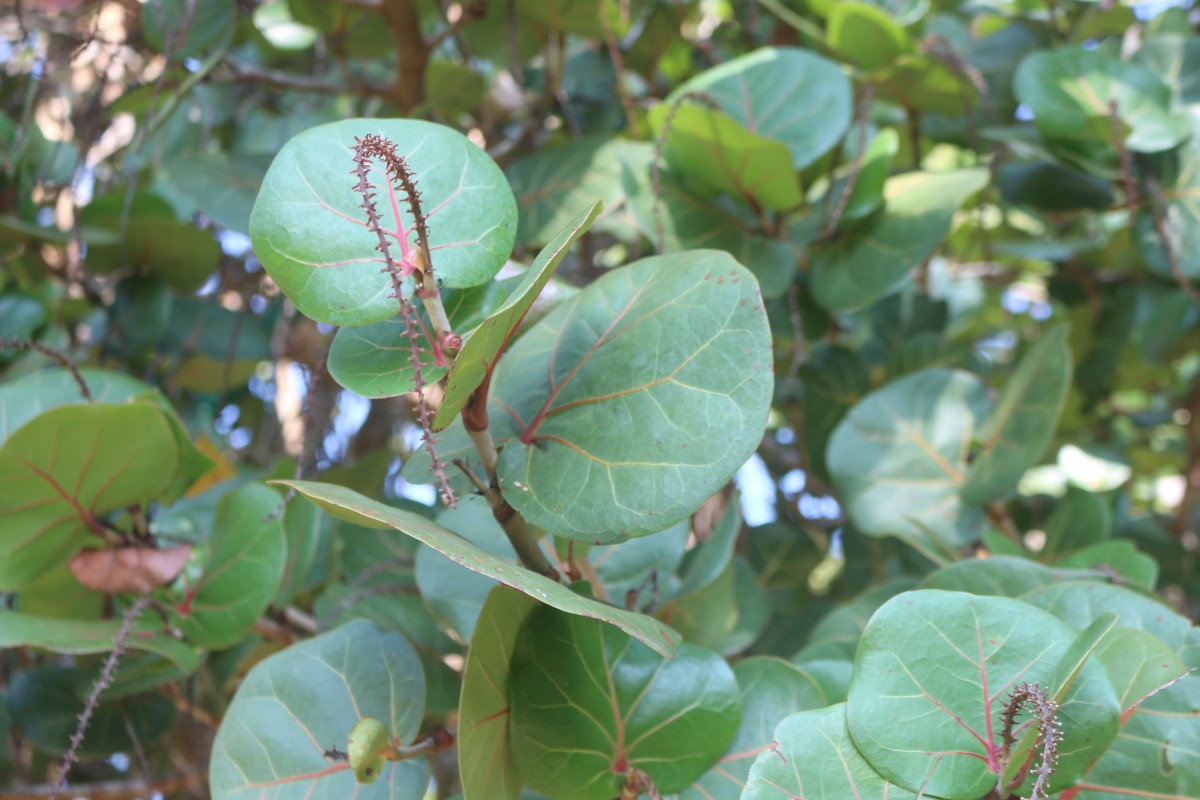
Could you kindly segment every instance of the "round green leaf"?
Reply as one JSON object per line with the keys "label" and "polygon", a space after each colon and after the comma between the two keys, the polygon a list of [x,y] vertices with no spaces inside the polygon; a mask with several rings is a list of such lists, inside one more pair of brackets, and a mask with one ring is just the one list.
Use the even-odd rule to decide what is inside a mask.
{"label": "round green leaf", "polygon": [[1003,165],[998,172],[996,183],[1005,199],[1010,203],[1031,206],[1042,211],[1057,212],[1084,210],[1105,210],[1113,204],[1114,196],[1110,182],[1053,161],[1039,161],[1031,163],[1011,163]]}
{"label": "round green leaf", "polygon": [[15,431],[0,449],[0,529],[0,590],[13,591],[66,561],[87,543],[100,544],[101,518],[109,512],[158,499],[171,486],[179,466],[180,449],[166,414],[147,402],[124,405],[71,405],[50,409]]}
{"label": "round green leaf", "polygon": [[991,404],[980,380],[967,372],[933,369],[910,374],[864,397],[837,426],[827,448],[826,464],[856,529],[870,536],[895,536],[936,552],[953,551],[976,538],[982,523],[982,511],[964,505],[958,495],[965,478],[969,442],[990,411]]}
{"label": "round green leaf", "polygon": [[531,787],[550,796],[578,800],[609,800],[619,793],[626,774],[633,768],[647,772],[660,792],[680,791],[690,785],[724,752],[737,731],[742,710],[735,675],[723,659],[711,652],[684,643],[670,662],[607,625],[542,607],[531,613],[517,639],[511,662],[511,729],[513,753],[519,769]]}
{"label": "round green leaf", "polygon": [[716,99],[725,113],[757,135],[782,141],[791,151],[794,167],[801,170],[830,150],[843,136],[851,120],[852,90],[849,80],[837,64],[799,48],[765,47],[706,71],[686,82],[672,93],[668,102],[688,91],[702,91]]}
{"label": "round green leaf", "polygon": [[840,2],[833,5],[827,20],[827,42],[833,50],[864,70],[873,71],[887,66],[900,56],[914,51],[913,43],[904,28],[885,11],[877,6],[861,2]]}
{"label": "round green leaf", "polygon": [[425,793],[428,769],[424,758],[388,763],[376,783],[359,786],[349,763],[330,759],[325,753],[332,748],[343,749],[351,730],[366,716],[382,721],[396,745],[409,744],[420,728],[424,703],[425,683],[417,656],[404,637],[380,629],[365,620],[355,620],[334,630],[285,649],[258,663],[244,679],[224,717],[213,746],[209,777],[214,800],[255,797],[285,800],[311,798],[417,798]]}
{"label": "round green leaf", "polygon": [[500,487],[508,501],[534,525],[564,537],[603,545],[662,530],[693,512],[734,474],[756,448],[765,426],[773,386],[769,332],[757,285],[750,273],[724,252],[697,251],[647,259],[607,274],[549,314],[515,344],[497,367],[492,394],[504,411],[506,426],[517,434],[502,448],[498,469]]}
{"label": "round green leaf", "polygon": [[236,21],[234,0],[149,0],[142,9],[141,20],[147,42],[160,52],[176,60],[199,57],[227,40],[234,32]]}
{"label": "round green leaf", "polygon": [[163,164],[162,179],[177,196],[224,228],[248,235],[250,215],[267,166],[261,157],[232,157],[228,155],[206,153],[173,158]]}
{"label": "round green leaf", "polygon": [[[364,326],[339,329],[333,340],[328,357],[329,372],[339,384],[355,393],[368,398],[392,397],[413,391],[415,387],[406,323],[398,316]],[[503,301],[503,288],[493,281],[481,286],[463,290],[447,290],[442,293],[443,304],[454,331],[464,333],[474,328]],[[447,373],[447,366],[438,364],[433,351],[422,338],[420,352],[423,379],[426,385],[433,385]],[[418,311],[427,331],[432,329],[422,306]]]}
{"label": "round green leaf", "polygon": [[495,586],[486,600],[479,615],[481,623],[472,636],[466,662],[459,708],[459,730],[458,737],[459,767],[465,800],[515,800],[520,794],[523,783],[520,772],[512,756],[510,742],[511,703],[509,698],[510,661],[519,631],[537,604],[531,597],[504,586]]}
{"label": "round green leaf", "polygon": [[[428,225],[434,276],[449,288],[467,288],[488,282],[509,256],[516,233],[516,204],[502,172],[481,149],[452,129],[419,120],[379,120],[355,119],[310,128],[289,141],[271,163],[251,215],[250,229],[255,251],[270,275],[303,313],[318,321],[351,326],[381,321],[398,313],[390,277],[382,271],[384,262],[375,236],[368,230],[360,196],[354,190],[352,148],[355,136],[380,135],[397,144],[415,179]],[[416,235],[408,204],[397,186],[394,206],[390,201],[389,180],[380,164],[373,163],[369,178],[377,187],[376,207],[393,243],[393,256],[399,264],[402,252],[416,246]]]}
{"label": "round green leaf", "polygon": [[857,750],[847,730],[845,704],[840,703],[823,709],[806,711],[788,716],[779,723],[773,734],[775,746],[759,753],[750,770],[745,791],[741,796],[745,800],[776,800],[781,797],[804,798],[808,800],[839,800],[852,797],[858,800],[907,800],[915,795],[898,787],[876,772]]}
{"label": "round green leaf", "polygon": [[774,727],[785,717],[793,713],[828,706],[831,701],[824,689],[811,675],[781,659],[770,657],[752,657],[739,662],[733,668],[741,692],[743,708],[741,724],[733,741],[714,767],[707,772],[691,787],[679,795],[679,800],[739,800],[753,763],[759,754],[772,749]]}
{"label": "round green leaf", "polygon": [[778,140],[756,134],[724,114],[702,107],[685,104],[676,108],[673,115],[669,103],[661,103],[650,111],[649,120],[656,135],[662,135],[668,117],[672,116],[670,129],[666,131],[665,158],[674,170],[686,176],[690,183],[713,194],[725,194],[768,210],[783,211],[798,207],[803,200],[787,147]]}
{"label": "round green leaf", "polygon": [[[60,405],[81,404],[85,402],[78,383],[68,370],[55,369],[30,372],[0,386],[0,407],[6,412],[0,416],[0,445],[14,431],[46,410]],[[79,371],[95,403],[118,404],[152,391],[151,387],[123,373],[82,367]]]}
{"label": "round green leaf", "polygon": [[[1054,617],[1027,604],[1010,599],[928,590],[900,594],[881,607],[869,622],[859,646],[847,706],[847,723],[856,747],[879,773],[907,789],[953,800],[974,800],[994,788],[1005,765],[1001,763],[1001,716],[1006,695],[1020,682],[1038,683],[1053,696],[1058,665],[1076,639],[1076,634]],[[1100,663],[1087,662],[1066,698],[1062,714],[1066,747],[1088,742],[1106,744],[1115,732],[1117,699]],[[1086,764],[1076,764],[1076,776]]]}
{"label": "round green leaf", "polygon": [[1036,52],[1025,58],[1017,69],[1014,86],[1017,98],[1032,110],[1038,129],[1044,138],[1064,145],[1086,157],[1102,162],[1111,151],[1111,103],[1115,101],[1120,119],[1129,128],[1125,144],[1134,152],[1156,152],[1169,149],[1188,137],[1188,128],[1183,118],[1170,113],[1171,91],[1162,79],[1141,64],[1121,60],[1102,51],[1077,48]]}
{"label": "round green leaf", "polygon": [[624,195],[621,180],[621,164],[619,153],[629,143],[606,136],[595,136],[532,153],[513,162],[506,172],[520,207],[519,239],[526,245],[538,246],[548,244],[565,228],[572,224],[575,216],[591,207],[598,200],[607,208],[612,208]]}
{"label": "round green leaf", "polygon": [[908,272],[926,260],[948,235],[955,214],[966,199],[986,185],[989,175],[981,168],[941,173],[912,172],[889,179],[884,188],[885,209],[880,213],[845,231],[831,241],[814,246],[811,255],[811,291],[816,302],[832,310],[845,311],[863,307],[895,291],[907,280]]}
{"label": "round green leaf", "polygon": [[208,649],[222,649],[238,643],[270,603],[281,583],[287,556],[287,544],[281,515],[263,521],[277,511],[282,499],[278,493],[261,484],[248,484],[237,489],[223,498],[215,516],[212,534],[205,544],[208,554],[203,572],[197,580],[189,585],[187,594],[177,608],[182,618],[180,627],[189,642]]}

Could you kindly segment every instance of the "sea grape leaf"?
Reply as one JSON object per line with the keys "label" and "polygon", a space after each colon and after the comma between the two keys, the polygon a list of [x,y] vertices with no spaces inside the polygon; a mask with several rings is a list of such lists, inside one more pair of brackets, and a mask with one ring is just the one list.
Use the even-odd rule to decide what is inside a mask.
{"label": "sea grape leaf", "polygon": [[141,16],[146,42],[152,47],[175,60],[201,57],[208,51],[222,46],[234,32],[236,24],[236,12],[233,0],[208,0],[198,3],[187,0],[153,0],[146,4]]}
{"label": "sea grape leaf", "polygon": [[813,628],[804,646],[792,658],[798,662],[818,660],[852,660],[863,632],[872,615],[885,602],[900,593],[912,589],[917,581],[903,576],[866,589],[850,601],[840,605],[823,617]]}
{"label": "sea grape leaf", "polygon": [[[361,396],[371,398],[393,397],[415,390],[415,383],[406,323],[400,316],[365,325],[338,329],[330,346],[328,361],[330,374],[342,386]],[[503,288],[493,280],[485,285],[462,290],[447,290],[442,293],[443,305],[453,330],[461,335],[473,329],[504,300]],[[418,339],[422,377],[426,385],[436,384],[447,372],[447,364],[438,365],[434,352],[420,335]],[[423,307],[418,307],[417,313],[427,331],[432,331]]]}
{"label": "sea grape leaf", "polygon": [[1104,666],[1117,693],[1124,723],[1148,699],[1161,688],[1187,674],[1189,670],[1177,654],[1158,638],[1144,631],[1121,626],[1114,629],[1100,645],[1096,655]]}
{"label": "sea grape leaf", "polygon": [[1071,386],[1072,362],[1067,338],[1069,330],[1067,324],[1058,324],[1048,329],[1023,357],[1001,390],[994,409],[984,423],[977,437],[981,447],[967,471],[960,493],[966,502],[981,505],[1004,496],[1013,491],[1026,470],[1038,463],[1051,441]]}
{"label": "sea grape leaf", "polygon": [[907,279],[908,272],[926,260],[948,235],[955,214],[968,198],[987,184],[988,171],[976,168],[944,172],[911,172],[888,179],[884,189],[885,208],[879,213],[844,231],[833,240],[814,245],[811,255],[811,290],[815,301],[830,309],[842,312],[864,307],[898,289]]}
{"label": "sea grape leaf", "polygon": [[[1200,211],[1194,199],[1200,191],[1200,113],[1200,109],[1193,108],[1184,113],[1193,135],[1179,147],[1157,158],[1158,170],[1164,204],[1164,219],[1175,257],[1183,274],[1191,280],[1200,279]],[[1148,209],[1143,209],[1136,217],[1135,242],[1139,254],[1151,271],[1163,278],[1174,281],[1172,268],[1164,250],[1154,214]]]}
{"label": "sea grape leaf", "polygon": [[921,584],[919,588],[966,592],[974,594],[1024,599],[1046,586],[1059,581],[1103,581],[1106,577],[1098,571],[1049,567],[1022,557],[1006,555],[992,555],[985,559],[964,560],[932,573]]}
{"label": "sea grape leaf", "polygon": [[759,753],[750,770],[745,791],[741,796],[745,800],[776,800],[781,797],[804,798],[808,800],[836,800],[851,797],[861,800],[908,800],[917,796],[898,787],[876,772],[858,751],[847,730],[845,703],[840,703],[822,709],[802,711],[784,718],[773,731],[775,746]]}
{"label": "sea grape leaf", "polygon": [[180,450],[167,416],[151,403],[66,405],[44,412],[12,433],[0,450],[0,537],[0,590],[14,591],[64,562],[87,543],[99,544],[104,514],[158,499],[172,484],[179,466]]}
{"label": "sea grape leaf", "polygon": [[202,153],[175,157],[162,164],[161,178],[173,193],[226,229],[248,235],[251,212],[266,169],[261,157],[233,156],[226,154]]}
{"label": "sea grape leaf", "polygon": [[[1021,681],[1051,686],[1057,666],[1076,639],[1076,633],[1051,615],[1018,600],[921,589],[901,594],[884,604],[869,621],[859,646],[847,704],[847,723],[857,748],[879,773],[903,787],[952,800],[969,800],[983,796],[995,786],[1001,772],[999,722],[1007,692]],[[1084,741],[1103,734],[1105,711],[1116,715],[1116,697],[1099,662],[1086,662],[1064,702],[1085,711],[1093,706],[1097,714],[1079,714],[1088,723],[1079,727],[1065,712],[1064,738]],[[920,738],[920,748],[912,748],[913,736]]]}
{"label": "sea grape leaf", "polygon": [[967,470],[968,445],[992,407],[985,389],[976,376],[960,371],[933,369],[907,375],[866,396],[851,410],[834,431],[826,452],[826,465],[856,528],[864,534],[878,537],[892,535],[936,552],[953,551],[974,539],[982,524],[982,511],[962,504],[959,493]]}
{"label": "sea grape leaf", "polygon": [[756,283],[750,273],[724,252],[694,251],[645,259],[605,275],[545,317],[510,349],[493,378],[493,394],[512,437],[499,453],[498,478],[503,495],[531,524],[565,538],[606,545],[664,529],[690,514],[727,481],[756,448],[764,429],[773,387],[769,330]]}
{"label": "sea grape leaf", "polygon": [[739,661],[733,668],[742,697],[742,718],[738,731],[726,752],[694,785],[678,795],[678,800],[739,800],[753,762],[760,753],[771,750],[775,727],[782,719],[794,713],[824,707],[833,702],[819,682],[803,670],[779,658],[758,656]]}
{"label": "sea grape leaf", "polygon": [[1009,163],[1001,167],[997,175],[996,184],[1006,201],[1015,205],[1028,205],[1040,210],[1052,212],[1064,212],[1085,209],[1103,211],[1115,202],[1111,183],[1054,161],[1042,160],[1030,163]]}
{"label": "sea grape leaf", "polygon": [[605,209],[613,209],[624,197],[621,175],[620,149],[627,144],[607,136],[593,136],[548,149],[537,151],[514,161],[506,171],[520,210],[518,237],[523,244],[534,246],[544,245],[554,240],[563,229],[574,225],[574,219],[599,201]]}
{"label": "sea grape leaf", "polygon": [[530,596],[505,586],[495,586],[485,601],[467,655],[459,709],[458,743],[459,767],[465,800],[515,800],[520,794],[523,782],[520,772],[512,756],[510,743],[511,705],[509,696],[510,662],[519,631],[537,604]]}
{"label": "sea grape leaf", "polygon": [[797,269],[797,257],[792,243],[755,234],[757,224],[746,210],[712,203],[689,190],[684,184],[681,176],[668,169],[661,170],[658,191],[653,188],[654,145],[647,143],[626,143],[621,152],[623,185],[637,225],[644,235],[656,245],[661,237],[664,252],[695,249],[724,249],[755,274],[764,298],[780,297],[791,284]]}
{"label": "sea grape leaf", "polygon": [[830,479],[826,461],[828,442],[838,424],[846,414],[871,389],[871,379],[868,366],[858,351],[843,346],[819,349],[800,369],[799,375],[804,387],[802,430],[809,466],[817,476],[825,480]]}
{"label": "sea grape leaf", "polygon": [[1134,152],[1150,153],[1169,149],[1188,137],[1186,121],[1170,112],[1171,91],[1163,80],[1142,64],[1122,60],[1099,50],[1086,50],[1082,48],[1062,48],[1056,50],[1035,52],[1023,59],[1015,74],[1014,89],[1017,99],[1031,108],[1038,130],[1044,138],[1064,145],[1083,156],[1102,162],[1111,151],[1111,103],[1115,102],[1120,120],[1129,130],[1124,144]]}
{"label": "sea grape leaf", "polygon": [[1101,543],[1111,535],[1113,522],[1111,509],[1108,502],[1098,494],[1071,485],[1055,506],[1053,511],[1042,526],[1046,536],[1045,544],[1039,555],[1040,560],[1052,561],[1066,554]]}
{"label": "sea grape leaf", "polygon": [[1151,556],[1139,550],[1130,539],[1116,539],[1078,550],[1056,561],[1058,566],[1080,568],[1092,568],[1103,574],[1115,574],[1125,582],[1148,592],[1153,591],[1157,582],[1159,569],[1157,561]]}
{"label": "sea grape leaf", "polygon": [[269,656],[252,668],[233,697],[213,744],[209,778],[214,800],[248,797],[287,800],[309,798],[372,798],[422,797],[428,778],[428,765],[423,758],[390,762],[376,783],[359,785],[348,762],[332,760],[325,754],[332,746],[344,750],[347,737],[361,718],[372,717],[384,723],[394,742],[402,746],[412,741],[421,726],[426,684],[416,654],[404,636],[379,629],[366,620],[356,620]]}
{"label": "sea grape leaf", "polygon": [[506,347],[524,318],[574,242],[589,229],[602,209],[600,203],[594,203],[568,223],[540,253],[506,301],[467,337],[452,366],[443,397],[434,420],[435,431],[445,428],[466,405]]}
{"label": "sea grape leaf", "polygon": [[[101,620],[50,619],[46,617],[0,609],[0,648],[33,647],[44,648],[53,652],[74,655],[111,652],[122,624],[121,619]],[[148,612],[135,625],[133,634],[127,638],[127,646],[132,649],[158,654],[174,663],[182,672],[190,674],[199,665],[199,657],[194,648],[164,633],[161,619],[156,622]]]}
{"label": "sea grape leaf", "polygon": [[784,142],[790,151],[795,169],[805,168],[827,152],[840,140],[851,122],[852,90],[849,80],[837,64],[800,48],[782,47],[765,47],[705,71],[679,86],[668,98],[668,102],[687,92],[704,92],[716,100],[724,112],[754,133]]}
{"label": "sea grape leaf", "polygon": [[563,585],[523,568],[508,563],[423,517],[374,501],[346,488],[323,483],[300,481],[278,481],[283,485],[291,486],[339,519],[370,528],[394,528],[437,550],[460,565],[527,594],[538,600],[568,613],[599,619],[622,629],[655,651],[670,657],[679,642],[678,634],[653,618],[610,606],[574,593]]}
{"label": "sea grape leaf", "polygon": [[885,68],[901,55],[914,52],[913,43],[902,25],[898,23],[884,10],[875,5],[859,2],[840,2],[833,5],[827,20],[827,42],[833,50],[853,63],[861,69],[871,71]]}
{"label": "sea grape leaf", "polygon": [[[356,136],[381,135],[396,144],[416,180],[429,230],[433,275],[448,288],[467,288],[488,282],[509,256],[516,232],[516,204],[503,173],[487,155],[464,136],[447,127],[414,119],[354,119],[312,127],[290,140],[276,156],[265,177],[250,219],[251,240],[268,273],[303,313],[316,320],[349,327],[384,320],[398,312],[390,277],[381,270],[384,262],[375,236],[368,230],[360,196],[354,190],[352,148]],[[401,188],[389,192],[389,180],[380,164],[373,163],[369,178],[377,187],[377,208],[398,264],[403,252],[416,245],[414,224]]]}
{"label": "sea grape leaf", "polygon": [[752,205],[774,211],[783,211],[800,206],[803,201],[787,147],[780,141],[755,134],[725,114],[707,108],[683,103],[672,111],[669,103],[662,103],[650,110],[649,121],[656,135],[663,136],[668,117],[671,117],[670,129],[665,131],[665,158],[674,170],[686,176],[690,183],[713,194],[723,194],[738,198]]}
{"label": "sea grape leaf", "polygon": [[176,610],[182,617],[180,628],[189,642],[206,649],[217,650],[232,646],[242,639],[272,600],[282,581],[287,558],[287,542],[284,535],[282,516],[266,519],[277,511],[282,500],[278,493],[261,484],[251,483],[234,490],[222,499],[215,515],[211,537],[203,545],[208,552],[203,572],[188,588],[186,596]]}
{"label": "sea grape leaf", "polygon": [[[0,417],[0,445],[22,425],[48,409],[62,405],[85,403],[79,385],[68,370],[37,370],[0,385],[0,407],[5,411]],[[79,371],[95,403],[118,404],[153,391],[151,387],[123,373],[84,367]]]}
{"label": "sea grape leaf", "polygon": [[717,654],[684,643],[673,660],[669,661],[609,626],[542,606],[532,611],[518,635],[510,666],[512,751],[519,769],[532,788],[553,797],[569,796],[581,800],[608,800],[620,793],[626,772],[637,768],[648,774],[661,793],[684,790],[719,758],[736,734],[742,711],[735,674]]}

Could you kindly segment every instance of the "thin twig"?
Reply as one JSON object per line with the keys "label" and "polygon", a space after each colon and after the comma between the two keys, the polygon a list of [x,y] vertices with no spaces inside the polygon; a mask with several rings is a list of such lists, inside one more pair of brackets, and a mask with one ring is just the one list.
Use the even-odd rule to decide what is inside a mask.
{"label": "thin twig", "polygon": [[87,728],[98,706],[101,693],[111,686],[118,665],[126,650],[128,639],[137,620],[151,601],[150,595],[140,595],[125,613],[114,641],[112,650],[107,657],[78,718],[78,724],[70,739],[69,749],[64,756],[54,788],[49,796],[53,800],[66,788],[67,775],[78,759],[78,751],[83,742]]}
{"label": "thin twig", "polygon": [[859,133],[856,152],[852,160],[846,182],[838,197],[834,210],[825,227],[824,236],[829,237],[835,233],[844,214],[861,172],[867,146],[867,136],[870,110],[874,95],[874,85],[866,85],[856,116],[856,122]]}
{"label": "thin twig", "polygon": [[64,368],[68,370],[79,387],[82,396],[89,403],[94,402],[94,398],[78,367],[66,355],[51,347],[37,342],[18,338],[0,339],[0,349],[18,349],[37,352],[54,360]]}
{"label": "thin twig", "polygon": [[1160,185],[1154,176],[1146,175],[1146,184],[1151,197],[1150,208],[1161,242],[1164,255],[1172,274],[1180,288],[1196,305],[1200,305],[1200,294],[1185,274],[1169,230],[1166,214],[1166,203]]}
{"label": "thin twig", "polygon": [[[324,350],[317,364],[311,366],[308,385],[306,389],[305,400],[301,416],[301,449],[293,473],[293,481],[303,480],[305,466],[310,456],[314,439],[311,433],[314,415],[313,411],[323,375],[326,371],[326,366],[329,350],[328,345]],[[296,490],[291,486],[278,506],[270,513],[262,518],[261,523],[270,522],[282,514],[295,496]]]}

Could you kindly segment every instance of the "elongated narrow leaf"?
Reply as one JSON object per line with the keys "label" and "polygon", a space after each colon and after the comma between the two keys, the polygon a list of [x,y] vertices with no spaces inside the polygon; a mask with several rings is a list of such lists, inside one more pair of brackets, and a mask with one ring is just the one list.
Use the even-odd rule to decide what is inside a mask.
{"label": "elongated narrow leaf", "polygon": [[509,350],[493,379],[493,397],[503,410],[503,424],[515,436],[501,449],[498,476],[503,494],[533,525],[567,538],[603,545],[662,530],[694,511],[743,465],[762,437],[773,387],[769,330],[754,277],[724,252],[695,251],[643,260],[605,275],[538,323]]}
{"label": "elongated narrow leaf", "polygon": [[188,641],[209,649],[223,649],[239,642],[270,603],[282,580],[287,558],[287,545],[280,516],[264,521],[276,511],[281,501],[281,495],[261,484],[248,484],[224,497],[215,515],[212,534],[206,545],[209,552],[202,575],[189,587],[187,596],[178,609],[183,618],[181,628]]}
{"label": "elongated narrow leaf", "polygon": [[434,420],[434,430],[444,429],[467,404],[509,342],[517,328],[574,242],[589,229],[602,209],[600,203],[594,203],[578,215],[544,248],[524,275],[520,284],[494,313],[481,323],[466,340],[452,367],[443,398]]}
{"label": "elongated narrow leaf", "polygon": [[852,521],[861,532],[873,536],[893,535],[940,552],[952,551],[975,538],[983,522],[980,510],[963,505],[959,493],[965,478],[969,443],[990,409],[990,402],[979,379],[969,373],[939,369],[917,372],[891,383],[862,399],[836,428],[827,448],[826,461],[832,479],[841,492]]}
{"label": "elongated narrow leaf", "polygon": [[[55,619],[0,609],[0,648],[6,649],[26,646],[44,648],[53,652],[67,654],[84,654],[103,653],[111,651],[122,623],[121,619],[103,620],[85,620]],[[169,659],[185,673],[192,673],[198,665],[199,656],[192,647],[164,633],[160,619],[156,622],[149,612],[139,620],[127,642],[129,648],[157,654]]]}
{"label": "elongated narrow leaf", "polygon": [[520,591],[538,600],[568,613],[599,619],[622,629],[660,654],[670,657],[679,643],[679,634],[650,617],[610,606],[574,593],[563,585],[497,557],[425,518],[372,500],[346,488],[322,483],[299,481],[279,481],[280,484],[291,486],[340,519],[371,528],[392,528],[405,533],[437,550],[460,565]]}
{"label": "elongated narrow leaf", "polygon": [[[1052,616],[1020,601],[923,589],[898,595],[879,609],[869,623],[860,642],[847,704],[847,723],[858,750],[885,777],[907,789],[953,800],[972,800],[988,793],[998,783],[1002,766],[1001,714],[1007,694],[1021,681],[1052,687],[1058,665],[1076,639],[1076,633]],[[1097,712],[1066,720],[1063,737],[1081,742],[1111,734],[1109,726],[1118,710],[1115,694],[1100,663],[1088,661],[1065,701]]]}
{"label": "elongated narrow leaf", "polygon": [[[355,136],[380,135],[395,143],[416,179],[428,225],[434,275],[449,288],[465,288],[482,284],[492,278],[510,254],[516,231],[516,203],[501,171],[482,150],[454,130],[425,121],[402,119],[353,119],[310,128],[288,142],[271,163],[249,221],[254,250],[271,276],[302,312],[316,320],[339,325],[361,325],[386,319],[398,312],[389,276],[381,272],[383,260],[376,237],[367,229],[361,198],[353,189],[351,149]],[[396,260],[417,242],[407,201],[397,188],[394,205],[382,165],[374,164],[369,179],[378,187],[376,204]]]}
{"label": "elongated narrow leaf", "polygon": [[746,800],[779,800],[783,798],[803,798],[807,800],[842,800],[849,797],[858,800],[908,800],[917,796],[898,787],[876,772],[857,750],[847,730],[845,703],[840,703],[824,709],[797,713],[785,718],[774,730],[775,747],[759,753],[750,771],[745,792],[740,796]]}
{"label": "elongated narrow leaf", "polygon": [[517,800],[523,784],[520,772],[512,757],[509,731],[511,722],[510,681],[510,662],[519,631],[537,604],[530,596],[505,586],[496,586],[485,602],[468,653],[459,708],[458,749],[464,800]]}
{"label": "elongated narrow leaf", "polygon": [[151,403],[133,403],[126,405],[71,405],[51,409],[14,431],[0,452],[0,590],[13,591],[66,561],[85,544],[101,544],[102,516],[110,512],[157,499],[170,487],[178,469],[180,450],[167,417]]}
{"label": "elongated narrow leaf", "polygon": [[576,800],[610,800],[619,793],[630,769],[645,771],[662,793],[685,789],[721,755],[735,735],[741,715],[741,704],[734,672],[717,654],[684,643],[673,660],[668,661],[617,630],[594,621],[541,606],[530,615],[517,638],[511,664],[512,745],[519,769],[532,788],[553,797],[570,797]]}
{"label": "elongated narrow leaf", "polygon": [[1054,434],[1071,382],[1071,354],[1067,343],[1068,329],[1064,323],[1047,330],[1020,362],[1001,392],[994,409],[978,434],[982,447],[968,470],[961,492],[965,502],[983,504],[1006,495],[1014,489],[1026,470],[1038,463]]}
{"label": "elongated narrow leaf", "polygon": [[388,763],[376,783],[358,784],[349,764],[325,755],[332,747],[345,752],[348,735],[359,721],[367,716],[383,722],[393,741],[402,746],[411,742],[420,728],[426,686],[415,651],[404,637],[380,629],[365,620],[355,620],[334,630],[285,649],[257,664],[244,679],[223,719],[213,746],[209,776],[214,800],[250,797],[290,800],[355,797],[361,799],[422,797],[429,769],[423,758]]}

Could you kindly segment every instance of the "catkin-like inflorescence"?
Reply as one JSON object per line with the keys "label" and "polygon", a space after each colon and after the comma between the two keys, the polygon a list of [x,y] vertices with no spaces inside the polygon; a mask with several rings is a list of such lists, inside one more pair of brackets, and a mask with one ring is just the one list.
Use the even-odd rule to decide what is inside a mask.
{"label": "catkin-like inflorescence", "polygon": [[1037,776],[1032,788],[1029,800],[1045,800],[1049,782],[1055,771],[1058,755],[1058,746],[1062,737],[1057,716],[1059,705],[1049,697],[1045,691],[1036,684],[1022,682],[1010,693],[1002,715],[1002,730],[1003,752],[1006,761],[1009,756],[1014,740],[1014,727],[1016,718],[1021,709],[1028,707],[1038,726],[1038,737],[1035,747],[1040,750],[1040,758],[1036,771]]}
{"label": "catkin-like inflorescence", "polygon": [[409,347],[409,359],[414,371],[414,386],[417,396],[417,412],[425,448],[431,459],[431,469],[437,478],[442,499],[448,506],[455,507],[456,501],[444,464],[437,455],[435,445],[438,440],[433,436],[430,410],[426,401],[426,387],[421,366],[417,311],[405,296],[403,290],[405,271],[393,258],[388,234],[384,231],[375,203],[375,186],[368,180],[373,157],[382,161],[390,180],[400,183],[410,207],[424,264],[424,272],[413,272],[414,283],[419,287],[428,278],[432,285],[432,267],[428,251],[427,230],[415,182],[404,160],[397,152],[394,143],[377,135],[355,137],[355,144],[352,148],[355,166],[352,173],[359,179],[352,189],[362,198],[361,207],[366,214],[368,227],[378,239],[376,250],[382,254],[385,264],[383,271],[390,276],[393,289],[392,296],[397,300]]}

